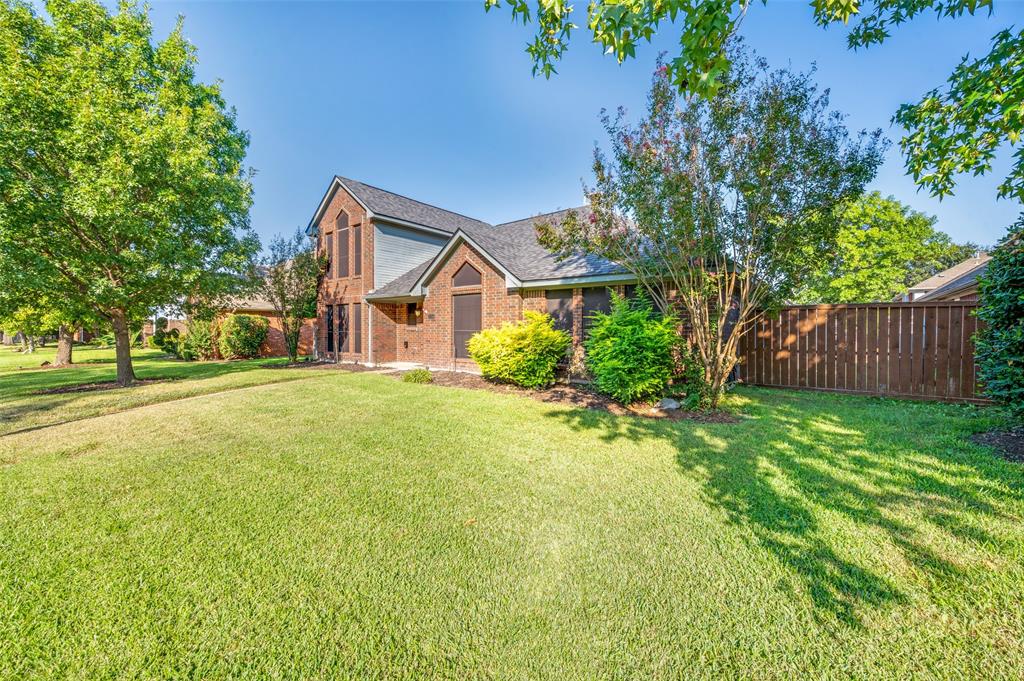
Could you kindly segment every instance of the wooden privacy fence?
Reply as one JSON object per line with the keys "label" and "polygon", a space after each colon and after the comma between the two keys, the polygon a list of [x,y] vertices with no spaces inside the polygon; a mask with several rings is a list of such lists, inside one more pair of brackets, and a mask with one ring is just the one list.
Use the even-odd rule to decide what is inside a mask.
{"label": "wooden privacy fence", "polygon": [[756,385],[814,389],[865,394],[957,401],[983,401],[977,389],[972,336],[977,329],[976,302],[847,304],[843,305],[791,306],[782,309],[778,318],[764,317],[748,328],[740,342],[738,374],[742,381]]}

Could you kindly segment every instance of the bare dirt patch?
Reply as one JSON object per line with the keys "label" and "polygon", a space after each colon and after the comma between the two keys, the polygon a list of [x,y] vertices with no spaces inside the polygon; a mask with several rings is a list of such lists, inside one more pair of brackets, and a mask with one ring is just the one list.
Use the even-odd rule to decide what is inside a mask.
{"label": "bare dirt patch", "polygon": [[995,431],[984,433],[978,433],[970,437],[976,443],[993,447],[1000,456],[1010,461],[1024,464],[1024,427],[1005,431]]}
{"label": "bare dirt patch", "polygon": [[[107,381],[54,387],[33,392],[32,395],[51,395],[96,392],[124,388],[115,381]],[[175,379],[136,379],[130,387],[167,382]]]}
{"label": "bare dirt patch", "polygon": [[[614,415],[630,415],[655,419],[696,421],[710,423],[738,423],[739,419],[725,412],[697,412],[682,410],[662,410],[655,408],[653,404],[640,403],[628,406],[623,405],[582,385],[574,384],[557,384],[547,389],[535,390],[521,388],[517,386],[489,381],[478,375],[460,372],[440,371],[432,371],[432,385],[492,391],[497,393],[521,395],[544,402],[608,412]],[[398,379],[407,372],[395,373]]]}

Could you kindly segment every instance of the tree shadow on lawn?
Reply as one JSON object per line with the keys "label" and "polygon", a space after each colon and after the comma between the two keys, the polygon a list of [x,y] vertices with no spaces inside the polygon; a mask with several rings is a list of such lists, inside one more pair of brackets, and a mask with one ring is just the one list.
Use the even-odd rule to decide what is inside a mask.
{"label": "tree shadow on lawn", "polygon": [[[105,360],[75,364],[69,367],[29,369],[0,375],[0,399],[36,395],[57,388],[110,382],[116,378],[116,366],[114,360]],[[234,361],[187,362],[164,357],[157,356],[134,359],[133,365],[138,379],[151,382],[156,381],[199,380],[261,369],[267,363],[266,359]]]}
{"label": "tree shadow on lawn", "polygon": [[927,432],[907,432],[915,427],[891,412],[876,420],[874,411],[901,409],[900,403],[863,400],[860,405],[839,405],[852,419],[830,413],[831,399],[817,403],[782,393],[754,395],[751,417],[736,425],[664,423],[580,409],[547,412],[576,430],[598,431],[603,441],[661,439],[673,444],[681,473],[702,483],[708,501],[725,511],[728,522],[749,529],[753,543],[771,553],[802,583],[816,608],[816,619],[827,613],[846,626],[860,627],[863,610],[908,602],[896,582],[877,568],[851,559],[847,540],[892,546],[877,551],[894,571],[923,573],[938,583],[962,578],[964,568],[949,559],[955,552],[934,550],[935,540],[986,543],[995,540],[984,528],[989,520],[1015,518],[1003,509],[1020,503],[1023,474],[993,458],[991,465],[967,454],[969,445],[961,439],[951,442],[949,429],[942,433],[941,416]]}
{"label": "tree shadow on lawn", "polygon": [[[66,368],[31,370],[0,375],[0,436],[22,431],[17,425],[30,423],[29,430],[61,424],[67,421],[59,420],[36,423],[49,412],[70,407],[79,401],[88,399],[100,393],[114,397],[119,394],[128,395],[133,391],[155,383],[191,381],[199,382],[232,374],[238,374],[265,368],[266,359],[238,361],[186,362],[157,356],[136,359],[134,363],[137,378],[144,382],[128,388],[109,388],[102,390],[88,390],[89,385],[108,383],[115,378],[116,370],[114,363],[77,364]],[[76,386],[83,389],[76,391],[71,389]]]}

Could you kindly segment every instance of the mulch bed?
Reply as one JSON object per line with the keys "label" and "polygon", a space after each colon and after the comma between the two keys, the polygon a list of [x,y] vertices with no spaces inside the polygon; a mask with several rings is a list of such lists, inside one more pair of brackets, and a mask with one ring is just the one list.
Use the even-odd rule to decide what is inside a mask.
{"label": "mulch bed", "polygon": [[[440,371],[432,371],[432,385],[492,391],[497,393],[521,395],[544,402],[597,410],[617,415],[631,415],[654,419],[695,421],[709,423],[736,423],[740,420],[733,415],[723,412],[695,412],[683,410],[659,410],[651,404],[635,404],[627,407],[603,395],[596,393],[584,385],[568,384],[558,384],[544,390],[531,390],[508,384],[497,383],[489,381],[478,375],[462,372]],[[394,374],[398,379],[407,371]]]}
{"label": "mulch bed", "polygon": [[984,433],[978,433],[971,436],[971,440],[977,443],[993,447],[1000,456],[1011,462],[1024,463],[1024,428],[1019,428],[1008,431],[996,431]]}
{"label": "mulch bed", "polygon": [[[100,382],[62,386],[36,391],[31,394],[35,395],[51,395],[96,392],[123,388],[114,381],[108,381],[106,382]],[[130,387],[134,387],[143,385],[166,382],[173,379],[136,379]]]}
{"label": "mulch bed", "polygon": [[338,363],[326,361],[312,361],[304,362],[303,361],[292,363],[266,363],[261,365],[262,368],[279,369],[305,369],[334,370],[352,372],[380,372],[381,368],[370,367],[358,364],[350,363]]}

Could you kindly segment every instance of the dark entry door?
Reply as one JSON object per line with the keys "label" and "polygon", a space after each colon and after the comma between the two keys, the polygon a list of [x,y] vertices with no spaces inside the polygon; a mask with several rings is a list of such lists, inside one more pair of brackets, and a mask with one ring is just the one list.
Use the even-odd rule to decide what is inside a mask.
{"label": "dark entry door", "polygon": [[471,294],[462,294],[453,296],[454,353],[456,358],[469,358],[467,344],[470,337],[481,330],[482,315],[481,310],[481,296],[478,292]]}

